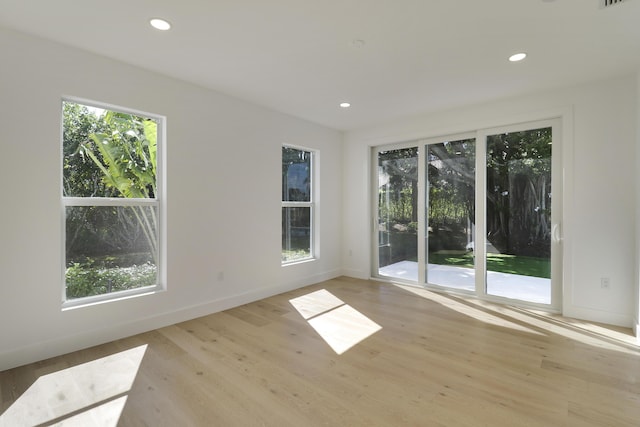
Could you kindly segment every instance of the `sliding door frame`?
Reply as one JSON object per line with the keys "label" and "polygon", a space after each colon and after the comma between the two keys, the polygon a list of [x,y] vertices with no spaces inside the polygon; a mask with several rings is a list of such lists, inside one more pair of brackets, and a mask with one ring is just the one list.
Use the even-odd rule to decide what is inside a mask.
{"label": "sliding door frame", "polygon": [[[419,178],[424,171],[424,167],[421,163],[421,158],[424,148],[423,140],[412,140],[403,142],[371,147],[371,157],[370,161],[371,167],[372,209],[371,221],[372,243],[371,251],[372,267],[372,277],[385,279],[379,275],[380,266],[379,257],[379,249],[380,245],[378,223],[379,204],[378,199],[378,156],[380,152],[399,150],[417,147],[418,159],[418,217],[422,218],[425,212],[424,208],[420,200],[420,194],[424,192],[424,181]],[[420,251],[420,237],[418,237],[418,265],[423,265],[424,259],[424,250]],[[424,225],[422,221],[418,221],[418,227],[417,236],[424,235]],[[414,286],[417,284],[412,281],[399,279],[393,279],[395,281]],[[424,272],[418,271],[418,283],[424,283]]]}
{"label": "sliding door frame", "polygon": [[[435,290],[451,290],[457,293],[472,295],[474,293],[460,289],[454,290],[446,287],[428,283],[428,241],[428,234],[426,229],[428,220],[427,206],[429,206],[429,199],[427,166],[428,162],[427,153],[427,146],[452,141],[458,141],[471,139],[475,140],[474,145],[476,153],[476,175],[474,185],[477,193],[477,132],[466,132],[437,137],[429,138],[422,141],[422,150],[418,153],[423,153],[423,157],[419,158],[419,162],[422,167],[421,176],[423,181],[421,196],[422,200],[419,199],[419,208],[422,208],[421,221],[423,228],[423,234],[420,234],[418,238],[420,243],[419,247],[423,252],[423,258],[424,264],[419,264],[419,273],[422,272],[422,276],[419,275],[419,280],[418,285]],[[474,269],[476,263],[474,255]]]}
{"label": "sliding door frame", "polygon": [[[562,311],[563,279],[562,221],[563,217],[563,139],[562,118],[552,118],[484,129],[477,131],[476,184],[476,242],[482,242],[482,245],[475,245],[476,255],[476,294],[484,299],[500,302],[516,303],[522,306],[539,307],[555,311]],[[551,287],[550,304],[541,304],[487,294],[486,244],[485,246],[487,231],[486,223],[487,149],[487,136],[512,132],[517,132],[550,127],[552,131],[552,163],[551,168],[552,186],[551,227],[552,231],[551,242]]]}
{"label": "sliding door frame", "polygon": [[[398,279],[392,279],[404,284],[426,288],[431,290],[470,295],[486,300],[559,312],[562,311],[563,287],[563,235],[562,225],[564,197],[563,192],[564,180],[563,167],[566,133],[562,126],[566,114],[560,114],[547,119],[523,121],[507,125],[480,129],[475,131],[448,134],[444,136],[416,139],[400,143],[371,147],[372,220],[373,245],[371,249],[372,269],[372,277],[383,280],[389,280],[379,274],[378,193],[378,153],[386,151],[414,147],[418,148],[418,225],[417,238],[418,260],[418,282]],[[486,190],[487,175],[486,166],[487,136],[507,132],[515,132],[536,129],[546,127],[552,127],[552,189],[551,288],[551,304],[541,304],[487,294],[486,289],[487,278],[486,259]],[[428,198],[426,169],[427,165],[426,151],[428,145],[471,138],[475,139],[476,158],[475,169],[475,227],[474,242],[482,242],[474,245],[475,293],[463,290],[453,289],[427,283],[426,271],[428,267],[427,259],[428,235],[426,231]]]}

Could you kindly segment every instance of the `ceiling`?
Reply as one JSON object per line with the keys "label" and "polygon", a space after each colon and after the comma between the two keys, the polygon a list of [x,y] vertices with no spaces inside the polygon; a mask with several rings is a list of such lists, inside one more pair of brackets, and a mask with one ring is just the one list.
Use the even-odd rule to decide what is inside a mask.
{"label": "ceiling", "polygon": [[[0,0],[0,25],[67,44],[212,89],[339,130],[356,129],[406,116],[437,111],[640,71],[640,0],[630,0],[601,9],[601,0],[205,0]],[[163,17],[173,24],[171,31],[161,32],[147,25],[151,17]],[[509,63],[508,56],[524,50],[529,56],[520,63]],[[338,107],[343,100],[353,104],[349,109]]]}

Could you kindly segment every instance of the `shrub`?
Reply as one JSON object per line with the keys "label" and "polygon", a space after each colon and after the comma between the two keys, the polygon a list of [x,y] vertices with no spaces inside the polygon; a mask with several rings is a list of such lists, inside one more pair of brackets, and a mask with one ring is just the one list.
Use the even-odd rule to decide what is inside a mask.
{"label": "shrub", "polygon": [[75,262],[66,269],[66,295],[68,299],[72,299],[120,291],[154,285],[156,283],[157,271],[156,266],[149,262],[139,265],[134,265],[127,267],[112,267],[96,266],[94,261],[90,259],[83,263]]}

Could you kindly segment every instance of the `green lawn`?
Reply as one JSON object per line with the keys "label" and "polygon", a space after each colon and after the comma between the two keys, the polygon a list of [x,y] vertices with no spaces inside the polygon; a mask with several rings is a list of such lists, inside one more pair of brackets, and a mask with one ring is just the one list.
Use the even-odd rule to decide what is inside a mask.
{"label": "green lawn", "polygon": [[[487,256],[487,270],[492,271],[544,278],[550,278],[550,259],[530,257],[489,253]],[[429,253],[429,263],[443,265],[453,265],[474,268],[473,252],[456,254],[446,253]]]}

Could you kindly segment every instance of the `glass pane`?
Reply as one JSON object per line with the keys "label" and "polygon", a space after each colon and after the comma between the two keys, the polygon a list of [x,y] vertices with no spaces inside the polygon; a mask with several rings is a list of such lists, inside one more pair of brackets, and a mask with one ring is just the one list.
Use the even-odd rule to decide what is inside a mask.
{"label": "glass pane", "polygon": [[487,136],[487,197],[486,204],[487,238],[486,246],[487,284],[487,293],[494,295],[538,303],[550,304],[551,291],[550,284],[551,260],[551,178],[552,128],[544,128],[532,130]]}
{"label": "glass pane", "polygon": [[288,262],[311,258],[311,207],[284,207],[282,210],[282,262]]}
{"label": "glass pane", "polygon": [[119,207],[113,206],[85,207],[66,207],[66,272],[65,276],[66,297],[70,299],[103,294],[157,284],[157,234],[157,208],[148,206]]}
{"label": "glass pane", "polygon": [[311,152],[296,149],[288,147],[282,147],[282,201],[294,201],[311,202]]}
{"label": "glass pane", "polygon": [[418,147],[381,152],[378,155],[378,225],[379,245],[378,249],[379,265],[379,275],[416,281],[418,277],[417,250],[418,199]]}
{"label": "glass pane", "polygon": [[154,120],[129,114],[95,108],[71,102],[63,102],[63,195],[67,197],[107,197],[154,198],[156,194],[156,180],[157,124]]}
{"label": "glass pane", "polygon": [[428,262],[426,278],[429,284],[475,291],[475,279],[473,241],[475,222],[475,139],[464,140],[444,142],[427,146],[427,154],[428,210],[427,220],[428,244],[427,253]]}

